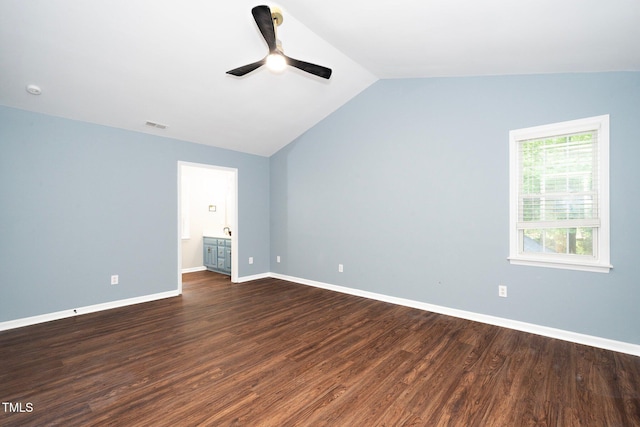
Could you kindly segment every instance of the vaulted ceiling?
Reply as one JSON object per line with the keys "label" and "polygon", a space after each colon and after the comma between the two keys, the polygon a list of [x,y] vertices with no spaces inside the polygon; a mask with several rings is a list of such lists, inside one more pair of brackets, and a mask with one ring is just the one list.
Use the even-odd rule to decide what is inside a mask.
{"label": "vaulted ceiling", "polygon": [[[205,0],[0,0],[0,104],[12,107],[109,126],[165,136],[269,157],[380,78],[392,78],[612,71],[640,71],[640,0],[399,0],[392,2],[353,0],[282,0],[275,4],[243,0],[224,2]],[[277,33],[288,56],[333,68],[333,74],[328,81],[291,68],[276,75],[263,67],[243,77],[230,76],[225,71],[263,58],[268,50],[251,14],[251,8],[261,3],[282,8],[284,20]],[[33,83],[43,90],[39,96],[30,95],[24,88]],[[167,125],[166,130],[146,125],[148,121]]]}

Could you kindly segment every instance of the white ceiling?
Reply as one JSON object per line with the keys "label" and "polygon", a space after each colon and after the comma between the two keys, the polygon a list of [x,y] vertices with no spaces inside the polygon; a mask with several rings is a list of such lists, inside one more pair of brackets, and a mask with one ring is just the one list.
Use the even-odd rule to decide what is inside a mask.
{"label": "white ceiling", "polygon": [[[0,104],[12,107],[266,156],[279,150],[378,79],[387,78],[640,70],[640,0],[397,0],[393,2],[354,0],[282,0],[275,4],[283,9],[284,21],[277,31],[287,55],[334,69],[329,82],[289,67],[283,74],[274,74],[263,68],[239,79],[224,72],[262,58],[268,51],[250,12],[260,0],[219,2],[208,0],[0,0]],[[40,96],[29,95],[24,88],[28,84],[38,84],[43,90]],[[147,127],[146,120],[168,125],[166,130]]]}

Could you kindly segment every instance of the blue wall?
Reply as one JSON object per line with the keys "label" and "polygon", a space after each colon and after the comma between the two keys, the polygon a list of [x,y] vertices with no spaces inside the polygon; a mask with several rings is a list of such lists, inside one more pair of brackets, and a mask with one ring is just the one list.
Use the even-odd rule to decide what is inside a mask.
{"label": "blue wall", "polygon": [[[390,80],[379,81],[270,159],[196,144],[0,107],[0,322],[177,289],[177,161],[184,161],[239,168],[239,260],[254,256],[253,266],[241,261],[239,276],[273,272],[631,343],[640,344],[640,300],[638,248],[640,200],[640,145],[636,129],[640,118],[640,73],[587,74]],[[603,274],[509,265],[508,256],[508,130],[592,116],[611,115],[611,273]],[[499,283],[509,285],[508,299],[496,297]],[[121,285],[110,286],[109,275],[119,273]],[[337,273],[337,263],[345,264],[345,273]]]}
{"label": "blue wall", "polygon": [[[271,272],[317,281],[631,343],[640,344],[640,265],[638,253],[640,234],[640,159],[640,73],[584,74],[381,80],[271,158]],[[507,260],[509,239],[508,130],[604,114],[611,114],[611,261],[615,269],[607,274],[510,265]],[[508,284],[509,298],[497,297],[498,284]],[[344,263],[345,273],[338,273],[337,263]],[[282,263],[274,262],[280,254]]]}
{"label": "blue wall", "polygon": [[[240,262],[239,277],[267,272],[269,268],[269,159],[155,136],[0,107],[0,322],[168,291],[176,290],[178,277],[177,200],[178,161],[184,161],[238,168],[239,214],[239,260],[254,256],[254,265]],[[120,285],[110,286],[110,274],[119,274]]]}

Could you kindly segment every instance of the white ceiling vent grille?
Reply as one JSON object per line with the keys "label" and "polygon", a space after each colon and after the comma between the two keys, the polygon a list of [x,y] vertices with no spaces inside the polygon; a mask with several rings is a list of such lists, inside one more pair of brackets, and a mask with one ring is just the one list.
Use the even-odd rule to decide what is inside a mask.
{"label": "white ceiling vent grille", "polygon": [[144,123],[148,126],[153,127],[160,129],[166,129],[167,127],[167,125],[162,124],[150,121],[146,121],[146,123]]}

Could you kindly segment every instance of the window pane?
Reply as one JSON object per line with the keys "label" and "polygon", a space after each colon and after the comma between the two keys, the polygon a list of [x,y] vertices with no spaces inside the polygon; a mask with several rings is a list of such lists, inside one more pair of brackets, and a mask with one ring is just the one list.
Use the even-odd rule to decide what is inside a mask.
{"label": "window pane", "polygon": [[583,227],[578,228],[563,228],[541,229],[527,229],[523,230],[523,243],[522,241],[523,252],[536,253],[552,253],[565,254],[588,255],[593,256],[593,228]]}
{"label": "window pane", "polygon": [[577,228],[576,235],[576,254],[583,255],[587,255],[594,256],[593,243],[593,228]]}
{"label": "window pane", "polygon": [[523,201],[522,213],[523,217],[522,216],[521,220],[526,221],[536,221],[541,220],[541,203],[540,198],[524,198]]}
{"label": "window pane", "polygon": [[544,237],[543,241],[545,250],[545,252],[567,254],[567,229],[562,229],[558,228],[556,229],[548,229],[544,230]]}
{"label": "window pane", "polygon": [[536,253],[542,253],[544,248],[543,243],[543,235],[542,230],[536,229],[525,229],[524,231],[523,252]]}
{"label": "window pane", "polygon": [[520,141],[521,187],[522,204],[519,213],[519,221],[550,221],[597,218],[598,212],[594,209],[596,192],[593,177],[596,148],[596,136],[594,132],[586,132],[576,134]]}

